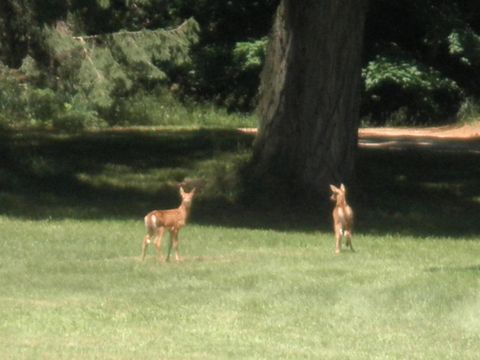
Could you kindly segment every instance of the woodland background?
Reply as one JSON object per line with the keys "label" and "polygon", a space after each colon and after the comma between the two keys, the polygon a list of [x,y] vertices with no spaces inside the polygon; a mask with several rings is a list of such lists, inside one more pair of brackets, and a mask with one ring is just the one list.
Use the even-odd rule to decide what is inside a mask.
{"label": "woodland background", "polygon": [[[480,221],[480,141],[435,140],[431,138],[381,139],[364,137],[357,148],[356,138],[341,132],[357,135],[357,115],[342,106],[338,116],[309,118],[302,134],[342,123],[336,131],[318,133],[320,148],[327,162],[318,171],[346,168],[345,153],[355,162],[352,186],[347,182],[349,203],[355,211],[354,252],[344,251],[337,257],[331,221],[332,204],[308,188],[293,188],[293,180],[254,176],[252,154],[254,136],[235,129],[263,124],[257,92],[269,32],[279,0],[0,0],[0,294],[0,359],[405,359],[477,359],[480,352]],[[480,0],[370,0],[363,51],[361,120],[363,125],[418,125],[478,121],[480,112]],[[180,233],[181,263],[159,263],[152,248],[143,263],[140,258],[144,229],[143,218],[150,210],[176,208],[180,181],[199,186],[188,224]],[[359,0],[289,0],[290,8],[338,9],[345,24]],[[318,66],[327,64],[339,74],[338,57],[325,55]],[[317,19],[309,9],[308,21],[300,33]],[[313,94],[302,103],[321,105]],[[279,156],[283,171],[288,157],[286,151]],[[304,152],[320,161],[317,151]],[[319,87],[332,88],[318,80]]]}
{"label": "woodland background", "polygon": [[[198,124],[219,123],[209,118],[222,114],[224,125],[241,126],[256,126],[252,114],[256,105],[259,76],[264,61],[267,39],[278,0],[239,0],[235,1],[213,0],[44,0],[3,0],[0,5],[0,125],[6,127],[32,127],[74,130],[115,126],[133,126],[188,125],[187,119],[196,116]],[[371,0],[367,17],[363,58],[361,120],[362,125],[414,125],[450,123],[475,118],[480,112],[480,3],[474,0],[454,1],[428,0]]]}

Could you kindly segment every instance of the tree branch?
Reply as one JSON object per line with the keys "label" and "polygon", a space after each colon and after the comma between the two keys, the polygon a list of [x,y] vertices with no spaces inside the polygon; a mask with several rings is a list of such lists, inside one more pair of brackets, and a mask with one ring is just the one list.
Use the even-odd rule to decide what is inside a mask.
{"label": "tree branch", "polygon": [[[98,34],[81,36],[72,36],[73,39],[81,41],[85,41],[99,39],[111,36],[132,36],[139,35],[146,32],[155,32],[159,30],[152,30],[144,29],[137,31],[121,31],[113,33]],[[173,33],[181,31],[187,26],[187,24],[193,20],[193,18],[189,18],[177,27],[169,30],[165,30],[161,29],[161,31],[164,31],[168,33]]]}

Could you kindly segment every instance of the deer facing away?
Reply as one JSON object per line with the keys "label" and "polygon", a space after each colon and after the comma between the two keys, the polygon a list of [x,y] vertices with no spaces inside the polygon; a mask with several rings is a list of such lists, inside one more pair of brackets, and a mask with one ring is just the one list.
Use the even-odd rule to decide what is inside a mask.
{"label": "deer facing away", "polygon": [[339,189],[333,185],[330,185],[330,187],[332,194],[330,199],[335,202],[335,206],[333,212],[333,223],[336,242],[336,254],[340,253],[341,245],[341,239],[344,235],[346,239],[346,246],[351,248],[352,252],[354,250],[351,239],[352,238],[353,216],[353,212],[351,208],[347,203],[346,198],[346,189],[342,183]]}
{"label": "deer facing away", "polygon": [[154,210],[147,214],[144,218],[145,225],[147,232],[144,238],[142,248],[142,261],[144,260],[148,246],[154,239],[157,255],[159,260],[162,260],[161,251],[161,241],[166,228],[170,233],[170,241],[166,260],[169,261],[172,245],[175,252],[175,257],[176,261],[180,260],[178,249],[179,240],[178,239],[178,234],[181,228],[185,226],[189,215],[193,197],[195,194],[195,188],[188,193],[180,186],[181,205],[178,208],[166,210]]}

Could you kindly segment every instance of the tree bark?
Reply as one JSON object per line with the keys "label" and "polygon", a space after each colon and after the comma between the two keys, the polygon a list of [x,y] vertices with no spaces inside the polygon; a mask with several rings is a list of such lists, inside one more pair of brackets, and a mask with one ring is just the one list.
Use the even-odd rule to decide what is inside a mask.
{"label": "tree bark", "polygon": [[257,175],[285,180],[294,187],[313,190],[324,195],[330,183],[349,182],[353,174],[355,153],[357,142],[361,65],[364,23],[368,0],[282,0],[277,11],[268,48],[266,61],[262,74],[258,112],[260,120],[258,133],[255,143],[253,162]]}

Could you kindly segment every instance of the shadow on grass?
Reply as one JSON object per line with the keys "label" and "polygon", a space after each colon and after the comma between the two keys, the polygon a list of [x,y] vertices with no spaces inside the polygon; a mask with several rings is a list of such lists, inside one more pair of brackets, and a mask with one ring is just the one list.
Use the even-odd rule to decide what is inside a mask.
{"label": "shadow on grass", "polygon": [[[407,233],[424,236],[448,236],[455,237],[474,236],[480,234],[480,223],[478,219],[480,208],[480,155],[466,148],[462,151],[436,151],[429,148],[419,148],[412,147],[401,150],[379,149],[364,149],[359,152],[357,163],[357,187],[354,198],[360,231],[384,233],[388,232]],[[480,149],[480,142],[471,143],[471,146]]]}
{"label": "shadow on grass", "polygon": [[189,131],[150,132],[144,131],[110,131],[71,135],[54,134],[43,132],[7,132],[0,135],[0,213],[11,216],[34,219],[55,218],[80,218],[84,219],[111,218],[142,218],[146,211],[160,207],[173,207],[178,205],[178,192],[174,184],[203,170],[199,165],[218,156],[237,152],[250,147],[252,137],[232,131]]}
{"label": "shadow on grass", "polygon": [[469,265],[471,266],[453,267],[431,267],[426,269],[427,272],[431,272],[435,273],[442,272],[463,272],[480,273],[480,265]]}
{"label": "shadow on grass", "polygon": [[[177,191],[170,183],[198,177],[203,179],[207,184],[194,204],[192,222],[224,226],[309,231],[330,230],[330,218],[331,204],[327,201],[314,202],[309,205],[270,201],[253,190],[244,192],[239,170],[248,157],[253,137],[233,130],[161,131],[133,131],[109,131],[70,135],[30,132],[3,132],[0,136],[0,214],[29,219],[141,219],[146,212],[153,209],[177,207],[179,201]],[[364,233],[397,233],[427,236],[465,237],[480,234],[480,155],[458,151],[447,153],[423,149],[395,151],[384,149],[360,149],[357,163],[357,186],[350,191],[351,202],[357,216],[357,231]]]}

